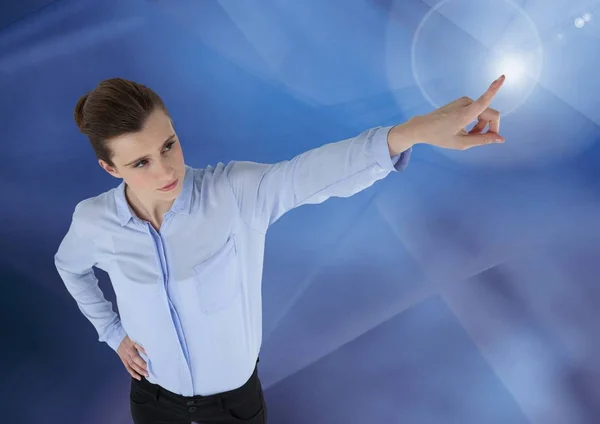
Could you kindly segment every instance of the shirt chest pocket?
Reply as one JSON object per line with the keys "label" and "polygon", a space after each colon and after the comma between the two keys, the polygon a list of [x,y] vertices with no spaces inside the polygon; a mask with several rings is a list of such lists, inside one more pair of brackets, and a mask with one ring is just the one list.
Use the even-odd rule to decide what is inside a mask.
{"label": "shirt chest pocket", "polygon": [[241,280],[239,270],[239,265],[235,237],[233,234],[220,249],[207,259],[193,267],[194,276],[200,309],[207,315],[213,314],[223,310],[230,306],[239,294],[241,289]]}

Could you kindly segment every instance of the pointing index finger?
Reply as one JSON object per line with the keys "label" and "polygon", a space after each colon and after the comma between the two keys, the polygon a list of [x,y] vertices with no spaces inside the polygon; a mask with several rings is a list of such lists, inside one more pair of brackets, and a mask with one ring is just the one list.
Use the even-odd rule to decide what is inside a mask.
{"label": "pointing index finger", "polygon": [[502,75],[496,80],[492,83],[485,93],[484,93],[468,107],[473,116],[477,116],[484,112],[488,107],[495,96],[503,84],[505,79],[505,75]]}

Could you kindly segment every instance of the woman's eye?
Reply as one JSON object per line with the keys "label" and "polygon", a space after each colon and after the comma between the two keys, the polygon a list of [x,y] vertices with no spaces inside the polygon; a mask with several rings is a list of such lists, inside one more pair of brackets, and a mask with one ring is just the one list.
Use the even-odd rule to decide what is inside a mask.
{"label": "woman's eye", "polygon": [[[142,160],[133,165],[134,168],[139,168],[144,167],[147,163],[149,161],[145,160]],[[175,143],[175,141],[173,141],[169,143],[164,147],[164,151],[166,151],[170,150]]]}

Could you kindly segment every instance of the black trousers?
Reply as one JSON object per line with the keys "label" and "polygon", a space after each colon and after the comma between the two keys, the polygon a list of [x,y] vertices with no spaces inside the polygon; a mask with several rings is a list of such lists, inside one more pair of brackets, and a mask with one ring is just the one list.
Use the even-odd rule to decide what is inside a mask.
{"label": "black trousers", "polygon": [[263,424],[267,423],[267,409],[257,368],[255,368],[253,374],[243,386],[234,390],[207,396],[196,396],[188,397],[176,394],[148,381],[143,377],[141,381],[131,378],[130,403],[130,409],[135,424],[189,424],[193,422],[201,424],[232,424],[236,423]]}

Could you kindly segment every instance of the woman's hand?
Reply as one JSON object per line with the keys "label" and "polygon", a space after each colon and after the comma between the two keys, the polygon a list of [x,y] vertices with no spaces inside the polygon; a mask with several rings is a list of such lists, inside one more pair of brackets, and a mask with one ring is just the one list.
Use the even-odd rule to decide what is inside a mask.
{"label": "woman's hand", "polygon": [[147,364],[139,354],[138,350],[146,354],[146,353],[143,347],[134,342],[127,336],[126,336],[117,349],[117,353],[128,371],[132,377],[140,381],[142,376],[148,377]]}
{"label": "woman's hand", "polygon": [[[504,138],[499,134],[500,122],[500,113],[496,110],[488,107],[492,100],[503,84],[505,79],[503,75],[492,83],[486,92],[474,101],[467,97],[460,98],[428,114],[412,118],[405,123],[392,128],[388,137],[388,141],[392,155],[398,154],[415,144],[422,143],[455,150],[464,150],[476,146],[499,142],[503,144]],[[466,127],[475,120],[479,121],[470,131],[466,132]],[[489,124],[489,130],[483,134],[483,132]]]}

